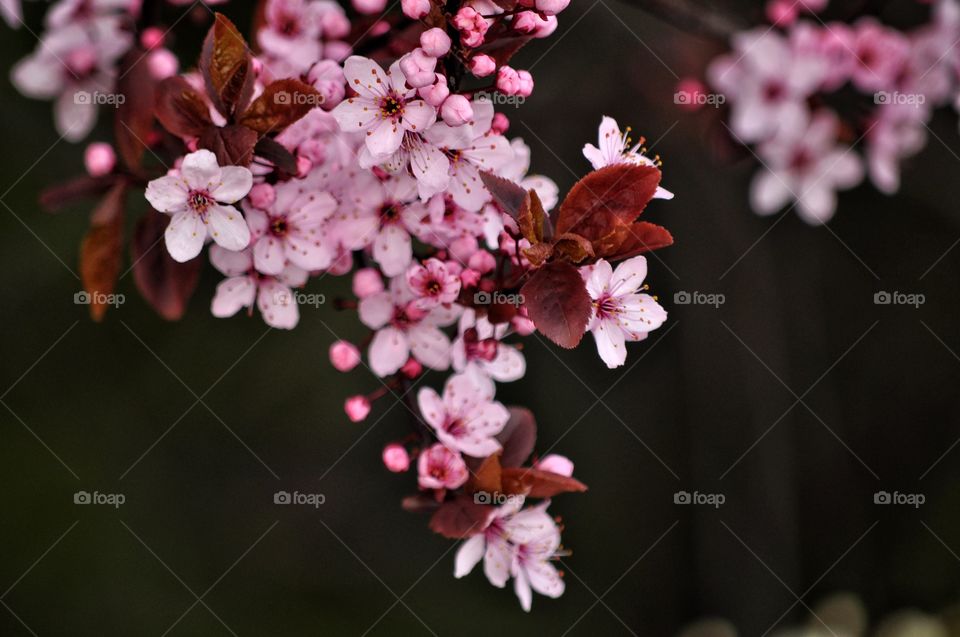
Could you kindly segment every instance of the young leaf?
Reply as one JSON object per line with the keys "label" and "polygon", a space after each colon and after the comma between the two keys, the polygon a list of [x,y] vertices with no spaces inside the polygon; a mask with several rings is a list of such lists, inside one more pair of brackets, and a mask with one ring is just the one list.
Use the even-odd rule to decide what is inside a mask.
{"label": "young leaf", "polygon": [[527,193],[519,184],[485,171],[480,171],[481,180],[497,204],[508,214],[515,219],[519,218],[520,212],[526,201]]}
{"label": "young leaf", "polygon": [[660,170],[654,167],[628,164],[616,164],[591,172],[573,186],[560,206],[556,222],[556,233],[576,232],[592,240],[600,237],[583,232],[579,228],[584,225],[597,225],[594,217],[598,215],[607,218],[603,225],[608,225],[616,221],[625,224],[631,223],[640,215],[655,193],[661,177]]}
{"label": "young leaf", "polygon": [[199,139],[198,146],[209,150],[216,155],[219,166],[230,165],[246,166],[250,164],[253,158],[253,152],[258,136],[256,132],[244,126],[238,125],[229,125],[224,127],[211,126],[206,129]]}
{"label": "young leaf", "polygon": [[157,86],[154,110],[157,118],[168,132],[181,137],[200,137],[212,124],[207,105],[201,95],[182,77],[174,76],[164,80]]}
{"label": "young leaf", "polygon": [[591,314],[591,300],[578,270],[571,264],[560,261],[553,261],[534,272],[529,281],[522,287],[521,292],[529,317],[535,324],[538,330],[554,342],[564,348],[573,348],[579,343],[584,333]]}
{"label": "young leaf", "polygon": [[522,407],[513,406],[509,407],[510,417],[504,428],[496,437],[501,444],[503,449],[499,459],[501,466],[505,468],[520,467],[529,457],[533,451],[536,439],[536,422],[531,410]]}
{"label": "young leaf", "polygon": [[595,257],[594,247],[589,240],[575,233],[565,233],[556,237],[554,241],[553,250],[557,256],[575,264],[579,264],[585,260]]}
{"label": "young leaf", "polygon": [[164,245],[164,231],[170,219],[167,215],[150,210],[138,221],[135,229],[131,249],[133,274],[136,285],[141,294],[160,316],[168,320],[178,320],[183,316],[189,299],[195,290],[203,264],[203,259],[193,259],[185,263],[178,263],[170,257]]}
{"label": "young leaf", "polygon": [[622,260],[646,252],[672,245],[673,241],[672,235],[662,226],[644,221],[639,221],[627,226],[621,226],[619,233],[623,237],[616,246],[616,252],[603,255],[614,260]]}
{"label": "young leaf", "polygon": [[501,465],[498,452],[484,459],[477,469],[473,472],[468,482],[465,486],[465,490],[469,493],[474,493],[480,491],[491,493],[499,493],[501,490]]}
{"label": "young leaf", "polygon": [[218,12],[215,16],[215,22],[206,36],[200,58],[200,69],[204,77],[209,95],[214,105],[225,117],[230,118],[235,114],[243,111],[252,94],[255,77],[252,68],[252,59],[246,41],[230,20]]}
{"label": "young leaf", "polygon": [[455,499],[443,503],[430,519],[429,526],[433,531],[449,539],[461,539],[480,533],[486,526],[494,510],[491,506],[476,503],[473,497],[461,494]]}
{"label": "young leaf", "polygon": [[121,264],[123,245],[124,208],[126,192],[126,183],[120,182],[113,186],[94,211],[91,217],[91,225],[81,244],[79,269],[83,288],[91,295],[90,310],[91,316],[96,322],[102,320],[108,306],[104,301],[104,297],[114,292]]}
{"label": "young leaf", "polygon": [[502,474],[503,492],[509,494],[524,494],[530,497],[539,498],[548,498],[565,492],[583,492],[587,490],[587,486],[574,478],[539,469],[538,468],[516,468],[504,469]]}
{"label": "young leaf", "polygon": [[239,123],[263,135],[282,132],[286,127],[298,120],[323,101],[323,97],[313,87],[295,79],[283,79],[271,83],[240,117]]}

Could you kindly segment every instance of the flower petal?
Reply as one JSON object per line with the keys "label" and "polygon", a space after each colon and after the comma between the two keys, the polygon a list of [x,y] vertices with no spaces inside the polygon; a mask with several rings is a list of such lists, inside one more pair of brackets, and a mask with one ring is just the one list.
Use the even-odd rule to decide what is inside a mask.
{"label": "flower petal", "polygon": [[234,276],[223,280],[217,285],[216,292],[211,304],[211,312],[215,317],[222,318],[233,316],[242,308],[252,306],[256,295],[256,284],[250,276]]}
{"label": "flower petal", "polygon": [[372,341],[368,351],[369,364],[372,371],[380,377],[388,376],[398,371],[407,360],[409,353],[409,347],[406,335],[395,327],[387,327],[378,331]]}
{"label": "flower petal", "polygon": [[187,210],[188,191],[182,179],[170,175],[149,181],[145,193],[145,197],[154,209],[166,213],[172,213]]}
{"label": "flower petal", "polygon": [[211,237],[218,244],[229,250],[240,250],[246,247],[250,241],[250,231],[243,217],[237,209],[228,205],[213,205],[206,211],[206,217]]}
{"label": "flower petal", "polygon": [[168,251],[172,258],[179,262],[185,262],[196,257],[202,250],[207,233],[204,225],[199,216],[190,210],[175,213],[165,231],[165,243]]}
{"label": "flower petal", "polygon": [[252,174],[250,170],[245,167],[239,166],[226,166],[221,169],[221,174],[220,183],[210,192],[214,199],[222,203],[232,204],[241,199],[248,194],[252,186]]}
{"label": "flower petal", "polygon": [[191,188],[212,190],[221,180],[221,169],[218,164],[214,153],[205,149],[201,149],[186,156],[183,160],[180,168],[180,172],[184,180]]}

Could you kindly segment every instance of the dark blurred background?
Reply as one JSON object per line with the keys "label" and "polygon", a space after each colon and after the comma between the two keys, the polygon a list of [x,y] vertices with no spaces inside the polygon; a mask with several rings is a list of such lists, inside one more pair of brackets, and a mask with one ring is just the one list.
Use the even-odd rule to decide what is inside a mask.
{"label": "dark blurred background", "polygon": [[[425,518],[400,510],[399,499],[413,488],[413,476],[388,474],[379,461],[381,447],[407,432],[407,410],[384,398],[364,424],[349,424],[342,412],[343,398],[378,386],[366,372],[335,373],[326,358],[333,339],[363,337],[354,315],[329,305],[305,311],[295,332],[268,331],[259,317],[216,320],[207,308],[219,275],[209,268],[183,322],[165,323],[138,298],[130,274],[119,285],[128,302],[95,325],[73,300],[78,247],[90,207],[46,215],[35,204],[39,189],[82,171],[82,147],[56,141],[50,106],[16,95],[7,78],[10,66],[36,44],[29,31],[3,32],[0,269],[3,273],[0,479],[7,511],[0,522],[0,633],[7,635],[140,635],[196,635],[449,635],[671,635],[700,616],[726,616],[747,636],[804,619],[806,606],[839,589],[858,593],[874,618],[907,605],[934,612],[955,602],[960,584],[960,447],[960,320],[960,248],[957,116],[938,112],[927,149],[905,165],[902,192],[887,198],[866,185],[840,195],[838,215],[828,227],[808,228],[793,214],[759,219],[748,209],[746,191],[755,162],[722,151],[715,114],[681,112],[672,101],[676,79],[699,73],[724,42],[675,28],[628,3],[580,0],[561,15],[558,33],[523,50],[515,66],[533,70],[538,90],[511,116],[510,136],[522,136],[533,149],[533,167],[566,189],[590,168],[579,152],[606,113],[635,128],[664,160],[664,182],[677,199],[652,205],[646,215],[671,229],[677,244],[651,258],[649,282],[671,317],[647,342],[632,346],[625,369],[606,370],[588,339],[577,351],[563,351],[526,338],[528,377],[498,390],[501,401],[529,405],[539,420],[538,449],[569,455],[590,492],[557,498],[550,509],[564,521],[566,594],[557,601],[536,596],[532,613],[523,614],[511,590],[493,589],[478,570],[463,580],[452,579],[455,544],[427,531]],[[325,493],[327,502],[318,509],[274,506],[271,495],[279,490]],[[77,490],[125,494],[121,508],[74,505]],[[878,290],[924,294],[921,307],[874,305]],[[674,504],[680,490],[724,494],[720,508]],[[880,491],[924,494],[920,508],[874,504]],[[679,291],[723,294],[721,307],[673,303]],[[349,293],[348,279],[327,277],[307,288],[331,298]],[[760,21],[760,3],[725,4],[731,16],[746,23]],[[28,24],[38,31],[43,6],[27,3]],[[106,116],[92,139],[109,139]]]}

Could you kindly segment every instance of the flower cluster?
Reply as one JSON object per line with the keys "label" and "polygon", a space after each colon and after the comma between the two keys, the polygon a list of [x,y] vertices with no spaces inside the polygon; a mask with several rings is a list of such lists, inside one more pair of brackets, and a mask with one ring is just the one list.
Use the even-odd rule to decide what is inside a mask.
{"label": "flower cluster", "polygon": [[[456,557],[455,576],[464,576],[482,559],[489,582],[502,588],[511,577],[523,609],[530,610],[533,590],[550,597],[562,595],[560,524],[545,511],[554,495],[587,490],[573,475],[574,463],[559,454],[535,455],[536,423],[530,411],[498,402],[495,384],[518,381],[526,373],[521,337],[540,335],[563,347],[574,348],[589,330],[603,362],[611,368],[625,364],[627,342],[640,341],[666,321],[666,312],[646,290],[647,262],[644,253],[673,243],[664,227],[637,219],[650,201],[674,197],[660,185],[660,163],[607,116],[602,120],[597,144],[583,147],[592,169],[560,202],[558,187],[547,177],[529,174],[530,151],[521,138],[508,139],[509,119],[495,110],[487,91],[528,98],[534,86],[530,73],[507,64],[519,46],[552,33],[568,0],[402,1],[402,14],[393,15],[376,1],[355,1],[353,18],[330,0],[266,0],[255,31],[256,56],[232,21],[217,13],[195,70],[177,76],[175,63],[159,69],[150,61],[163,46],[156,25],[145,27],[134,46],[134,20],[118,20],[116,2],[83,2],[84,19],[115,32],[89,50],[83,77],[118,77],[115,89],[131,107],[117,110],[116,147],[98,141],[87,150],[88,177],[44,193],[46,205],[59,205],[80,193],[104,194],[80,255],[85,287],[107,293],[115,286],[123,241],[124,194],[141,188],[153,210],[139,220],[133,239],[134,275],[144,297],[167,319],[182,316],[205,256],[223,276],[210,305],[217,318],[255,311],[273,328],[292,329],[300,322],[305,287],[326,277],[352,274],[353,299],[337,299],[337,308],[355,312],[369,334],[360,345],[342,339],[330,345],[329,361],[343,373],[364,365],[377,379],[379,389],[345,400],[345,413],[353,423],[366,420],[381,396],[410,397],[413,431],[383,447],[383,464],[392,473],[416,472],[416,493],[403,501],[406,509],[430,512],[430,528],[445,537],[465,540]],[[58,79],[56,92],[77,87],[45,47],[13,71],[18,87],[39,96],[37,65]],[[449,373],[441,392],[425,385],[412,393],[428,370]],[[88,132],[57,116],[62,132],[77,140]],[[115,67],[123,48],[131,48],[132,60]],[[99,320],[106,308],[93,304],[90,309]]]}
{"label": "flower cluster", "polygon": [[[814,14],[826,8],[826,0],[799,2],[771,0],[767,12],[775,27],[759,27],[733,36],[732,51],[713,60],[706,77],[729,105],[729,130],[738,143],[753,145],[762,166],[751,185],[750,204],[757,214],[771,214],[790,204],[805,222],[821,225],[830,219],[836,210],[836,192],[854,187],[867,176],[877,189],[889,194],[899,190],[901,162],[919,151],[927,141],[927,126],[936,108],[951,104],[960,106],[960,54],[954,45],[960,37],[960,7],[955,0],[935,0],[928,23],[904,33],[866,15],[851,23],[798,18],[801,12]],[[862,142],[863,155],[853,150]]]}

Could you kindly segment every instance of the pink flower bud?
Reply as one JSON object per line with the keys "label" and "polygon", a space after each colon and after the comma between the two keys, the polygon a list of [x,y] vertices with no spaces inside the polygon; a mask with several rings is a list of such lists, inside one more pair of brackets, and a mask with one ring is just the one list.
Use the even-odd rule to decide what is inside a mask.
{"label": "pink flower bud", "polygon": [[437,59],[426,54],[423,49],[418,48],[403,56],[400,60],[400,68],[406,79],[407,84],[414,88],[420,88],[428,86],[434,83],[435,79],[435,71]]}
{"label": "pink flower bud", "polygon": [[421,88],[418,91],[419,96],[427,102],[431,106],[435,108],[439,108],[447,98],[450,93],[447,83],[446,78],[440,74],[436,74],[436,82],[432,85]]}
{"label": "pink flower bud", "polygon": [[323,52],[325,57],[336,62],[341,62],[347,58],[352,52],[352,48],[350,44],[342,41],[337,40],[324,43]]}
{"label": "pink flower bud", "polygon": [[535,6],[537,10],[546,15],[554,15],[564,10],[569,4],[570,0],[535,0]]}
{"label": "pink flower bud", "polygon": [[348,18],[339,10],[328,10],[323,12],[320,18],[320,22],[324,38],[329,39],[340,39],[348,35],[350,31],[350,23]]}
{"label": "pink flower bud", "polygon": [[540,27],[544,21],[538,14],[532,11],[524,11],[515,15],[511,24],[515,31],[526,34],[532,33]]}
{"label": "pink flower bud", "polygon": [[486,20],[476,10],[471,7],[462,7],[453,18],[453,24],[460,31],[461,37],[461,43],[465,46],[473,48],[483,44],[485,34],[489,26]]}
{"label": "pink flower bud", "polygon": [[272,185],[265,183],[254,184],[248,195],[251,204],[255,207],[264,210],[268,210],[273,204],[275,200],[275,191]]}
{"label": "pink flower bud", "polygon": [[443,103],[441,109],[441,116],[444,122],[451,126],[460,126],[468,122],[472,119],[474,114],[470,102],[465,96],[458,94],[454,94],[449,96]]}
{"label": "pink flower bud", "polygon": [[386,7],[387,0],[352,0],[352,6],[358,13],[365,14],[374,14],[383,12]]}
{"label": "pink flower bud", "polygon": [[416,21],[430,13],[431,6],[430,0],[401,0],[401,7],[403,14]]}
{"label": "pink flower bud", "polygon": [[700,95],[706,94],[707,89],[703,83],[695,78],[683,78],[677,83],[676,90],[677,97],[676,101],[681,109],[691,111],[695,111],[706,105],[698,99]]}
{"label": "pink flower bud", "polygon": [[509,128],[509,119],[505,114],[498,112],[494,114],[491,126],[491,130],[498,134],[504,134]]}
{"label": "pink flower bud", "polygon": [[767,3],[765,11],[767,19],[773,24],[780,27],[787,27],[793,24],[797,19],[799,12],[798,3],[787,0],[772,0]]}
{"label": "pink flower bud", "polygon": [[460,274],[460,278],[461,282],[464,287],[474,287],[478,285],[482,276],[481,273],[476,270],[469,268],[465,268]]}
{"label": "pink flower bud", "polygon": [[531,96],[534,86],[534,82],[530,73],[524,69],[517,72],[519,83],[517,94],[518,95],[525,98]]}
{"label": "pink flower bud", "polygon": [[162,80],[177,74],[179,67],[179,61],[175,55],[169,50],[164,48],[159,48],[150,52],[147,58],[147,62],[150,73],[153,78],[157,80]]}
{"label": "pink flower bud", "polygon": [[472,74],[477,77],[486,77],[493,73],[496,69],[496,62],[491,56],[484,54],[477,54],[472,56],[469,62],[469,69]]}
{"label": "pink flower bud", "polygon": [[496,86],[499,91],[506,95],[516,95],[520,88],[520,79],[516,70],[508,66],[501,66],[497,73]]}
{"label": "pink flower bud", "polygon": [[114,149],[110,144],[102,142],[95,142],[86,147],[84,155],[84,165],[89,175],[93,177],[98,177],[111,173],[116,164],[116,155]]}
{"label": "pink flower bud", "polygon": [[401,368],[400,371],[403,375],[409,379],[413,379],[419,376],[423,370],[422,364],[411,356]]}
{"label": "pink flower bud", "polygon": [[363,268],[357,270],[354,275],[352,285],[352,289],[355,296],[361,299],[383,291],[384,287],[383,281],[379,272],[373,268]]}
{"label": "pink flower bud", "polygon": [[552,34],[558,28],[558,21],[556,17],[552,15],[547,17],[541,24],[531,35],[535,38],[540,39],[545,38]]}
{"label": "pink flower bud", "polygon": [[409,468],[410,464],[410,456],[404,447],[397,443],[390,443],[384,447],[382,454],[382,460],[386,468],[390,471],[396,473],[406,472]]}
{"label": "pink flower bud", "polygon": [[466,262],[479,248],[477,240],[473,235],[466,235],[455,240],[448,246],[451,258],[459,265]]}
{"label": "pink flower bud", "polygon": [[147,50],[162,46],[164,42],[165,35],[164,31],[157,27],[147,27],[141,34],[140,41],[142,46]]}
{"label": "pink flower bud", "polygon": [[345,413],[352,422],[361,422],[368,416],[371,410],[371,403],[364,395],[356,395],[346,399],[344,406]]}
{"label": "pink flower bud", "polygon": [[574,470],[574,466],[573,462],[564,456],[556,454],[548,454],[533,466],[538,469],[554,473],[568,477],[572,476]]}
{"label": "pink flower bud", "polygon": [[472,255],[468,261],[468,266],[472,269],[484,274],[493,270],[496,266],[496,259],[491,253],[485,250],[479,250]]}
{"label": "pink flower bud", "polygon": [[439,58],[449,52],[451,45],[451,39],[442,29],[434,27],[423,32],[420,37],[420,44],[423,50],[430,56]]}
{"label": "pink flower bud", "polygon": [[348,372],[357,366],[361,359],[360,353],[356,346],[349,342],[344,340],[339,340],[330,345],[329,354],[330,361],[334,368],[342,372]]}

